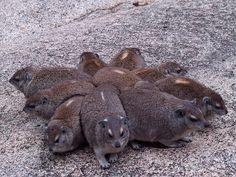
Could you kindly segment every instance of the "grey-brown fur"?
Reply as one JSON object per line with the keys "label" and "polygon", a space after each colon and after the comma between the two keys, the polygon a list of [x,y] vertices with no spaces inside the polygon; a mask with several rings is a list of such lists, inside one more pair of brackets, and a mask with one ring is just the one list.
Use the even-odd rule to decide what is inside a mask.
{"label": "grey-brown fur", "polygon": [[76,80],[80,79],[81,80],[85,80],[91,82],[91,76],[77,69],[71,68],[58,67],[52,68],[53,67],[43,68],[39,68],[27,67],[17,71],[11,78],[9,82],[13,85],[27,97],[27,98],[31,96],[40,90],[49,88],[58,83],[67,80]]}
{"label": "grey-brown fur", "polygon": [[[110,168],[110,163],[106,160],[105,155],[110,154],[109,161],[113,162],[117,160],[117,153],[122,151],[128,142],[129,138],[129,133],[128,126],[126,123],[126,115],[122,105],[118,96],[119,90],[111,85],[105,84],[98,87],[90,94],[86,96],[83,102],[81,113],[81,117],[83,130],[85,137],[89,144],[93,149],[98,160],[102,168]],[[113,136],[109,137],[110,135],[109,130]]]}
{"label": "grey-brown fur", "polygon": [[132,72],[128,70],[123,68],[113,67],[104,67],[95,74],[93,79],[93,83],[97,86],[101,85],[102,84],[107,83],[111,84],[115,86],[119,89],[122,90],[126,90],[134,87],[135,84],[139,81],[141,81],[141,79]]}
{"label": "grey-brown fur", "polygon": [[209,124],[206,122],[201,111],[196,105],[194,101],[188,101],[179,99],[171,95],[156,90],[140,89],[135,88],[135,89],[124,91],[119,95],[129,120],[130,140],[131,142],[136,140],[140,141],[151,142],[159,142],[163,144],[168,147],[180,147],[185,146],[186,142],[180,140],[184,138],[188,133],[197,129],[202,129]]}
{"label": "grey-brown fur", "polygon": [[161,79],[168,77],[166,76],[175,75],[182,76],[186,74],[187,72],[187,70],[183,67],[178,64],[179,63],[173,62],[167,62],[162,64],[157,67],[153,67],[143,68],[137,69],[133,71],[135,74],[144,80],[148,81],[153,83],[154,82]]}
{"label": "grey-brown fur", "polygon": [[104,67],[108,65],[103,61],[100,58],[98,54],[90,52],[83,52],[80,57],[79,70],[80,70],[92,76],[99,70]]}
{"label": "grey-brown fur", "polygon": [[145,67],[145,61],[141,54],[140,49],[136,48],[124,48],[111,60],[109,65],[115,67],[119,67],[127,69],[131,71],[135,69]]}
{"label": "grey-brown fur", "polygon": [[84,135],[83,137],[80,121],[80,112],[83,98],[85,98],[82,96],[75,96],[66,101],[57,108],[49,123],[48,122],[48,127],[46,133],[46,140],[48,144],[50,150],[54,153],[62,153],[74,150],[85,142]]}
{"label": "grey-brown fur", "polygon": [[94,86],[90,83],[85,81],[79,80],[69,80],[60,83],[56,85],[49,89],[41,90],[36,93],[32,96],[27,99],[24,109],[25,112],[37,115],[44,118],[49,119],[51,118],[56,108],[62,103],[66,100],[73,96],[78,95],[84,96],[91,92],[94,88]]}
{"label": "grey-brown fur", "polygon": [[170,77],[163,79],[156,82],[155,84],[160,90],[173,95],[181,99],[184,99],[191,100],[196,98],[198,107],[202,110],[203,113],[206,118],[210,118],[213,112],[218,113],[216,114],[223,115],[228,113],[227,109],[225,105],[225,103],[221,96],[216,92],[202,84],[192,79],[184,77]]}

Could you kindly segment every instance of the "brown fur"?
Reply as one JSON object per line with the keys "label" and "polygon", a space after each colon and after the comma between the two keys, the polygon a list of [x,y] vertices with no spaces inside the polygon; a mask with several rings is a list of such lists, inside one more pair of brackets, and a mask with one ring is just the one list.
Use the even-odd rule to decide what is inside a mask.
{"label": "brown fur", "polygon": [[[120,94],[120,98],[127,114],[129,120],[130,140],[132,141],[136,140],[148,142],[159,142],[169,147],[181,147],[185,145],[185,143],[180,141],[188,133],[197,129],[201,129],[208,125],[203,116],[199,108],[197,108],[195,101],[188,101],[179,99],[171,95],[155,90],[142,89],[138,88],[135,88],[130,90],[124,91]],[[191,117],[195,118],[196,122],[191,122]]]}
{"label": "brown fur", "polygon": [[54,112],[57,107],[66,100],[73,96],[77,95],[84,96],[91,92],[94,88],[94,86],[90,83],[85,81],[79,80],[71,80],[69,81],[65,81],[58,84],[49,89],[41,90],[32,96],[27,99],[24,109],[25,112],[37,115],[38,116],[48,119],[50,119]]}
{"label": "brown fur", "polygon": [[[167,78],[157,81],[155,84],[160,90],[173,95],[181,99],[185,99],[190,100],[197,98],[197,104],[202,111],[205,117],[209,117],[213,111],[221,115],[227,114],[227,109],[225,105],[224,101],[220,95],[211,89],[200,83],[192,79],[184,77],[167,77]],[[217,102],[220,106],[220,109],[216,110],[216,106]],[[210,103],[205,103],[208,102]]]}
{"label": "brown fur", "polygon": [[127,69],[131,71],[132,70],[139,68],[145,67],[146,64],[145,63],[144,59],[141,54],[140,50],[137,48],[124,48],[111,60],[109,65],[115,67],[119,67]]}
{"label": "brown fur", "polygon": [[[67,80],[76,80],[80,79],[81,80],[85,80],[91,82],[92,77],[86,74],[87,73],[82,72],[77,69],[71,68],[58,67],[52,68],[51,67],[47,68],[37,68],[27,67],[17,71],[9,81],[11,83],[27,97],[27,98],[31,96],[35,93],[40,90],[49,88],[58,83]],[[20,77],[20,82],[19,80]]]}
{"label": "brown fur", "polygon": [[154,82],[161,79],[165,78],[166,76],[173,75],[177,75],[181,76],[186,74],[187,72],[188,71],[177,63],[175,62],[166,62],[157,67],[143,68],[137,69],[133,71],[135,74],[144,80],[148,81],[153,83]]}
{"label": "brown fur", "polygon": [[99,58],[99,55],[95,53],[89,52],[86,52],[82,53],[80,57],[81,59],[79,65],[79,70],[80,70],[92,76],[99,70],[104,67],[108,65],[107,64]]}
{"label": "brown fur", "polygon": [[75,149],[84,143],[85,141],[82,131],[80,123],[80,112],[82,101],[84,97],[79,96],[75,96],[66,101],[57,108],[48,125],[47,134],[47,139],[46,137],[49,147],[49,149],[53,151],[55,153],[61,153],[71,151]]}
{"label": "brown fur", "polygon": [[118,89],[123,90],[129,89],[133,87],[136,83],[137,82],[141,80],[141,79],[132,72],[128,70],[123,68],[113,67],[105,67],[100,70],[94,75],[93,82],[96,86],[98,86],[105,83],[109,83],[117,87]]}
{"label": "brown fur", "polygon": [[[106,154],[110,154],[109,162],[117,161],[117,153],[123,150],[128,142],[129,136],[129,132],[128,127],[126,124],[126,115],[122,105],[118,96],[119,90],[111,85],[107,84],[103,84],[98,87],[90,94],[86,96],[83,102],[81,112],[81,116],[83,131],[86,139],[91,147],[93,148],[97,158],[102,168],[109,168],[110,166],[105,157]],[[121,129],[123,129],[123,135],[120,134]],[[109,131],[113,134],[110,137]],[[120,146],[115,146],[118,144]]]}

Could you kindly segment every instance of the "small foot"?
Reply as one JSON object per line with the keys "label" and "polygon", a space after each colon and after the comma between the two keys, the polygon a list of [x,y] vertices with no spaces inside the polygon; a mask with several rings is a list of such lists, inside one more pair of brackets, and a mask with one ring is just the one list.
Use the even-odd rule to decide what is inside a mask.
{"label": "small foot", "polygon": [[110,163],[106,161],[105,163],[105,161],[101,163],[100,161],[100,165],[103,170],[104,169],[108,169],[109,168],[111,164]]}
{"label": "small foot", "polygon": [[118,155],[116,154],[110,154],[109,158],[109,162],[112,163],[116,162],[118,159]]}
{"label": "small foot", "polygon": [[192,141],[192,137],[184,137],[180,139],[177,141],[182,141],[187,143],[191,143]]}
{"label": "small foot", "polygon": [[144,147],[140,144],[134,141],[132,142],[130,142],[130,144],[132,148],[132,149],[137,150],[143,149],[141,148]]}

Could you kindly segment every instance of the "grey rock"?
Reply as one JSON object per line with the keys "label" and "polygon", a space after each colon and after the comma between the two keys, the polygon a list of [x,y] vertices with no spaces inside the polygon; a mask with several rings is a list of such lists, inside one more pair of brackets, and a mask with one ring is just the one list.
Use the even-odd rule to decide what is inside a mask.
{"label": "grey rock", "polygon": [[[236,93],[233,84],[235,83],[236,49],[236,16],[235,12],[236,6],[235,0],[161,0],[151,1],[147,6],[132,6],[133,1],[121,0],[59,0],[13,0],[9,1],[3,0],[0,4],[0,160],[0,176],[4,177],[19,176],[235,176],[236,166],[236,136],[235,111]],[[25,101],[23,95],[7,82],[17,69],[28,65],[39,66],[55,66],[76,67],[81,53],[85,51],[92,51],[98,53],[107,63],[123,47],[139,47],[148,65],[157,65],[163,61],[174,60],[189,68],[188,76],[196,79],[220,93],[226,101],[229,112],[226,116],[216,117],[212,123],[212,128],[203,132],[197,132],[194,137],[193,142],[183,149],[168,149],[149,147],[145,147],[143,151],[134,151],[130,149],[120,154],[119,161],[108,170],[101,170],[97,164],[93,151],[86,147],[65,155],[57,156],[50,153],[44,143],[44,136],[42,128],[34,126],[38,124],[44,124],[43,120],[29,116],[22,111]]]}

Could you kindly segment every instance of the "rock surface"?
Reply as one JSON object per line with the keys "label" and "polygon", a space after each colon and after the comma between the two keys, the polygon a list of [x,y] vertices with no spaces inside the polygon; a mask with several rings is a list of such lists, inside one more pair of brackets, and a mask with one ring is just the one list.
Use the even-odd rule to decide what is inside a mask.
{"label": "rock surface", "polygon": [[[21,176],[228,176],[236,176],[236,82],[236,34],[235,30],[236,24],[236,5],[235,0],[163,0],[149,1],[149,5],[136,7],[132,5],[133,1],[121,0],[30,0],[1,0],[0,5],[0,136],[0,177]],[[157,65],[163,61],[176,60],[189,68],[189,76],[197,79],[220,93],[226,101],[229,112],[226,116],[216,116],[212,123],[212,128],[205,131],[196,133],[192,143],[183,148],[175,149],[169,149],[153,147],[146,147],[141,151],[135,151],[128,147],[120,156],[119,161],[107,170],[101,170],[91,149],[85,147],[65,155],[52,155],[44,144],[43,126],[44,121],[38,118],[30,116],[22,112],[25,100],[22,94],[9,84],[8,80],[17,69],[28,65],[39,66],[59,66],[76,67],[79,55],[84,51],[93,51],[98,53],[106,62],[122,48],[131,46],[141,48],[148,65]]]}

